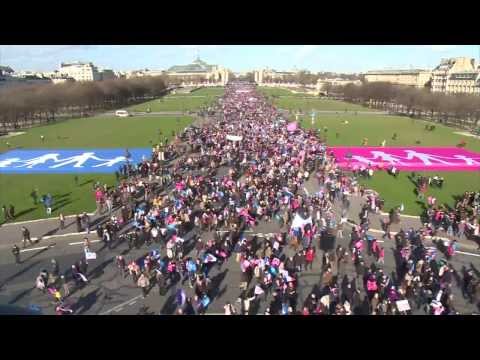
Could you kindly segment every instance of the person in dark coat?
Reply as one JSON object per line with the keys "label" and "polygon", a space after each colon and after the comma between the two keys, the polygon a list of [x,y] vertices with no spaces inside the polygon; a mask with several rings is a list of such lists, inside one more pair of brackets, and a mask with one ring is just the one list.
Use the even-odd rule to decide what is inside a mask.
{"label": "person in dark coat", "polygon": [[78,268],[81,273],[86,276],[87,274],[88,264],[84,261],[80,260],[78,264]]}
{"label": "person in dark coat", "polygon": [[157,271],[156,278],[156,283],[158,287],[160,296],[164,296],[166,293],[166,280],[165,276],[161,271]]}
{"label": "person in dark coat", "polygon": [[15,258],[16,265],[17,264],[21,264],[20,257],[20,250],[16,244],[15,244],[12,249],[12,252]]}
{"label": "person in dark coat", "polygon": [[82,232],[82,224],[80,216],[77,213],[76,218],[77,231],[78,233]]}
{"label": "person in dark coat", "polygon": [[295,255],[293,260],[296,271],[301,272],[305,267],[305,251],[301,251],[296,254]]}
{"label": "person in dark coat", "polygon": [[33,245],[33,240],[32,242],[30,235],[30,231],[25,227],[23,225],[21,229],[22,231],[23,248],[25,248],[27,244],[27,241],[31,244],[29,245]]}
{"label": "person in dark coat", "polygon": [[14,206],[11,204],[10,203],[9,210],[9,215],[10,219],[14,219],[15,217],[15,213]]}

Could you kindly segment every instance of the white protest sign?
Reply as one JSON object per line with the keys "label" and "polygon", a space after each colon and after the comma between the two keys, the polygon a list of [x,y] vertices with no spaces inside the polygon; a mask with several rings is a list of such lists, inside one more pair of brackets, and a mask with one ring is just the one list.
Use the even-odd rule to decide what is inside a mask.
{"label": "white protest sign", "polygon": [[88,251],[85,252],[86,260],[95,260],[97,258],[97,254],[94,252],[86,252]]}
{"label": "white protest sign", "polygon": [[409,304],[408,300],[398,300],[400,301],[396,301],[396,303],[397,307],[400,312],[411,310],[411,308]]}

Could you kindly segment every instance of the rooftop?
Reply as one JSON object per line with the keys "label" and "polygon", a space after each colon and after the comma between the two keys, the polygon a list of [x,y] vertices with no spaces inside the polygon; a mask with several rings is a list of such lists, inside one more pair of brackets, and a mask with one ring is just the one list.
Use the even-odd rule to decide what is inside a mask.
{"label": "rooftop", "polygon": [[0,71],[2,72],[9,73],[13,73],[14,71],[11,67],[7,66],[0,66]]}
{"label": "rooftop", "polygon": [[424,72],[430,72],[429,70],[421,69],[391,69],[387,70],[376,70],[368,71],[365,73],[366,75],[385,74],[393,74],[391,75],[398,74],[416,74]]}
{"label": "rooftop", "polygon": [[94,65],[90,62],[86,62],[74,61],[76,62],[71,62],[61,63],[61,67],[72,66],[82,66],[87,65],[92,66]]}
{"label": "rooftop", "polygon": [[208,72],[212,71],[215,66],[216,65],[210,65],[203,61],[199,58],[195,59],[191,64],[185,65],[177,65],[173,66],[168,69],[168,72],[187,73],[201,73]]}

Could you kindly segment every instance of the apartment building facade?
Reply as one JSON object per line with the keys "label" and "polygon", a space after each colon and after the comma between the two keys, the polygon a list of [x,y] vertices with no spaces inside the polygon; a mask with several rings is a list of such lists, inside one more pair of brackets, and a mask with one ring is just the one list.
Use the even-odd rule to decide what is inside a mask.
{"label": "apartment building facade", "polygon": [[366,82],[385,82],[397,85],[408,86],[419,88],[429,87],[432,74],[431,70],[419,69],[412,69],[404,70],[398,69],[400,70],[375,70],[364,73],[364,77]]}
{"label": "apartment building facade", "polygon": [[90,62],[86,63],[82,62],[72,62],[70,63],[61,63],[59,71],[62,75],[73,78],[76,81],[97,81],[102,79],[101,74],[98,70],[96,66],[95,66]]}
{"label": "apartment building facade", "polygon": [[440,63],[432,72],[431,92],[436,92],[452,94],[467,94],[480,95],[480,68],[477,62],[473,59],[465,57],[459,57],[457,58],[443,59]]}

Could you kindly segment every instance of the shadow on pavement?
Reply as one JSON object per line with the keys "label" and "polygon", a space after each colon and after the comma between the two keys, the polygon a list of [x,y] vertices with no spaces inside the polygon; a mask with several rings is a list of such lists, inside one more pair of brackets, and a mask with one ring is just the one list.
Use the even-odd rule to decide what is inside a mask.
{"label": "shadow on pavement", "polygon": [[27,289],[22,292],[16,296],[11,300],[7,303],[9,304],[13,304],[15,303],[31,292],[36,288],[34,287]]}
{"label": "shadow on pavement", "polygon": [[222,283],[226,276],[229,270],[227,267],[226,269],[211,278],[211,284],[210,282],[211,289],[210,294],[209,294],[212,301],[216,298],[221,296],[226,290],[226,286],[222,289],[223,293],[221,293],[220,288],[221,283]]}
{"label": "shadow on pavement", "polygon": [[42,249],[36,252],[32,255],[27,258],[23,259],[22,258],[22,263],[23,263],[39,255],[44,252],[48,251],[49,249],[50,248],[46,248]]}
{"label": "shadow on pavement", "polygon": [[165,315],[170,315],[174,314],[175,311],[177,306],[175,302],[175,294],[173,294],[168,297],[168,298],[160,311],[160,314]]}
{"label": "shadow on pavement", "polygon": [[89,281],[95,279],[104,274],[104,270],[108,265],[114,261],[114,258],[110,258],[112,259],[106,260],[104,261],[89,272],[88,277]]}
{"label": "shadow on pavement", "polygon": [[[42,261],[40,260],[37,261],[24,268],[20,271],[4,280],[1,284],[0,282],[0,289],[10,281],[21,275],[29,270],[40,263]],[[32,281],[33,283],[35,279],[32,279]]]}
{"label": "shadow on pavement", "polygon": [[[76,303],[75,305],[75,309],[72,309],[79,315],[84,313],[87,311],[94,305],[98,298],[98,293],[100,289],[95,289],[86,295],[79,298]],[[77,312],[77,311],[80,307],[82,309],[81,310]]]}

